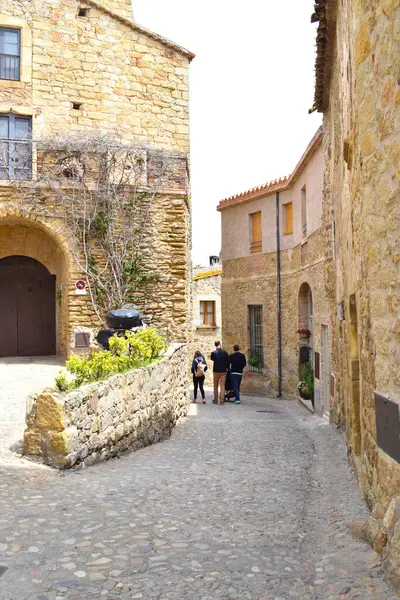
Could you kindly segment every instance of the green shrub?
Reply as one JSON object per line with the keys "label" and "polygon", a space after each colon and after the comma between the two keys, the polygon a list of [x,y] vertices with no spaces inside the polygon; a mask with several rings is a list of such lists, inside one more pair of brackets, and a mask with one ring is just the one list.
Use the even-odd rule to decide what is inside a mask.
{"label": "green shrub", "polygon": [[249,365],[254,368],[258,369],[262,369],[264,368],[264,364],[263,357],[257,355],[253,355],[249,357]]}
{"label": "green shrub", "polygon": [[126,338],[115,335],[109,340],[109,350],[94,353],[88,358],[81,358],[73,354],[66,363],[66,368],[74,377],[74,381],[70,384],[65,374],[61,372],[56,379],[56,386],[59,391],[67,391],[72,387],[78,387],[83,384],[107,378],[113,374],[126,372],[131,369],[146,365],[158,358],[166,346],[164,338],[153,328],[147,328],[134,333],[127,332]]}
{"label": "green shrub", "polygon": [[68,380],[66,374],[66,373],[61,370],[60,370],[58,375],[55,379],[55,382],[57,390],[61,392],[65,392],[69,390],[71,388],[71,384]]}
{"label": "green shrub", "polygon": [[314,374],[312,366],[310,362],[305,362],[300,365],[299,373],[300,379],[298,386],[298,388],[313,397],[314,391]]}

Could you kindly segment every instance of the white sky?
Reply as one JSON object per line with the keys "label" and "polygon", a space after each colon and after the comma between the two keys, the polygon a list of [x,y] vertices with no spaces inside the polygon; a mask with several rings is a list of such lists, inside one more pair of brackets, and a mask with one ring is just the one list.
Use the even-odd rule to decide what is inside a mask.
{"label": "white sky", "polygon": [[318,113],[308,114],[314,95],[314,62],[315,28],[310,22],[314,0],[246,0],[133,0],[134,15],[137,22],[187,48],[197,54],[190,67],[192,196],[193,202],[193,264],[208,264],[208,257],[220,251],[220,215],[215,211],[219,200],[290,173],[294,168],[322,120]]}

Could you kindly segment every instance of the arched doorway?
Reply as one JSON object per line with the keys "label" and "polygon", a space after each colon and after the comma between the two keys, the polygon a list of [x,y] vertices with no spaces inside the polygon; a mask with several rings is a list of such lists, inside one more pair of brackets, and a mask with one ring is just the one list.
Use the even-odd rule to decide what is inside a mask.
{"label": "arched doorway", "polygon": [[299,292],[298,306],[299,322],[299,330],[303,330],[307,332],[306,334],[300,334],[300,348],[307,348],[303,352],[304,356],[307,356],[307,360],[313,365],[313,336],[312,338],[313,330],[313,305],[312,292],[308,283],[304,282],[301,286]]}
{"label": "arched doorway", "polygon": [[0,259],[0,314],[2,321],[0,329],[0,356],[32,356],[51,355],[56,353],[56,299],[55,278],[41,263],[34,259],[26,256],[15,255]]}
{"label": "arched doorway", "polygon": [[308,395],[303,395],[303,387],[300,391],[301,397],[305,399],[310,400],[314,408],[314,394],[313,390],[314,384],[313,335],[313,305],[312,292],[309,284],[305,282],[300,286],[298,301],[299,347],[299,377],[300,381],[307,382]]}

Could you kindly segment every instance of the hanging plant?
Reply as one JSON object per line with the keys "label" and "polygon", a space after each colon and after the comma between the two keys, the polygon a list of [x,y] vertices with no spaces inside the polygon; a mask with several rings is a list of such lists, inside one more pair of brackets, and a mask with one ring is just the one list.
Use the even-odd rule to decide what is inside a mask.
{"label": "hanging plant", "polygon": [[303,335],[307,337],[310,337],[311,335],[311,331],[309,329],[303,328],[302,329],[298,329],[297,332],[298,334]]}

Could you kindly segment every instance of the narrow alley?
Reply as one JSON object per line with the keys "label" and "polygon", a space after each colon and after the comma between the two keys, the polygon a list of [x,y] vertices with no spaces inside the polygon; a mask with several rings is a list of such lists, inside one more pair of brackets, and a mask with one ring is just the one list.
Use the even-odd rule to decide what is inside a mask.
{"label": "narrow alley", "polygon": [[313,416],[296,403],[244,397],[242,406],[191,405],[190,415],[174,430],[171,439],[88,469],[61,473],[26,462],[26,467],[10,463],[2,467],[0,487],[1,512],[0,525],[0,600],[98,600],[102,598],[201,600],[282,600],[297,598],[303,600],[358,599],[394,600],[396,596],[384,581],[378,555],[368,546],[352,538],[347,529],[348,521],[368,514],[348,464],[342,436],[324,420]]}

